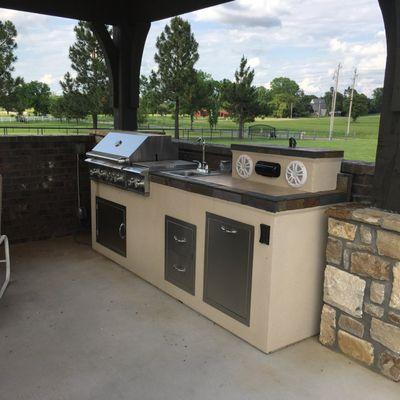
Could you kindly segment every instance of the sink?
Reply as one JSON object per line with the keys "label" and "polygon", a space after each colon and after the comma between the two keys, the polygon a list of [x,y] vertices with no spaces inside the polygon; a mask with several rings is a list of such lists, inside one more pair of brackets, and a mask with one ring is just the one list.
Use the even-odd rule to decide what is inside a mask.
{"label": "sink", "polygon": [[222,173],[218,171],[210,171],[207,173],[200,172],[195,169],[191,169],[193,170],[184,170],[170,171],[166,171],[163,173],[170,175],[184,177],[203,177],[207,176],[218,175]]}

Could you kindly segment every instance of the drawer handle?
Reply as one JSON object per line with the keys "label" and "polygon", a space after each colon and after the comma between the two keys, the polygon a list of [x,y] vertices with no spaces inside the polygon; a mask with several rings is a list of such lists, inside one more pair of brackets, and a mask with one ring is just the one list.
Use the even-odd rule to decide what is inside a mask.
{"label": "drawer handle", "polygon": [[173,269],[174,269],[179,272],[181,273],[185,273],[186,271],[186,267],[180,267],[176,264],[174,264],[172,265]]}
{"label": "drawer handle", "polygon": [[173,238],[175,241],[175,242],[183,244],[188,242],[187,241],[186,238],[179,238],[175,235],[174,234]]}
{"label": "drawer handle", "polygon": [[120,238],[123,240],[126,238],[126,228],[125,223],[121,223],[118,229],[118,233]]}
{"label": "drawer handle", "polygon": [[230,234],[237,234],[237,230],[235,229],[229,228],[223,225],[219,228],[224,232]]}

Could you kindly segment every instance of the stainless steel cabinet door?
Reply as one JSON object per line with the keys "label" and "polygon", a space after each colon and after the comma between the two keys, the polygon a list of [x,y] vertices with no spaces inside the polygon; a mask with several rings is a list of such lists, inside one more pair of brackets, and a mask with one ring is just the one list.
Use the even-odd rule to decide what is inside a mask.
{"label": "stainless steel cabinet door", "polygon": [[207,212],[206,219],[205,267],[203,300],[209,304],[239,321],[249,326],[250,322],[251,291],[254,236],[254,227],[246,224],[213,214]]}
{"label": "stainless steel cabinet door", "polygon": [[112,250],[121,255],[126,256],[126,210],[125,206],[97,197],[96,198],[96,241],[102,245]]}
{"label": "stainless steel cabinet door", "polygon": [[174,218],[166,216],[165,221],[165,279],[171,283],[191,294],[195,294],[195,272],[196,226]]}

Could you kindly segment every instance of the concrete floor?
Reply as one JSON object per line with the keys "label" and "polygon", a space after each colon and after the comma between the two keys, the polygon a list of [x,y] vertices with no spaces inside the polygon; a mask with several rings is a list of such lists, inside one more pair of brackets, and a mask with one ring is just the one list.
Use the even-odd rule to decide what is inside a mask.
{"label": "concrete floor", "polygon": [[339,399],[400,399],[400,386],[374,373],[323,347],[313,338],[273,354],[265,355],[226,331],[107,259],[93,252],[88,246],[76,243],[70,238],[14,246],[12,250],[13,282],[0,304],[0,400],[84,400],[88,399],[105,400],[127,399],[131,400],[260,399],[282,400],[297,399]]}

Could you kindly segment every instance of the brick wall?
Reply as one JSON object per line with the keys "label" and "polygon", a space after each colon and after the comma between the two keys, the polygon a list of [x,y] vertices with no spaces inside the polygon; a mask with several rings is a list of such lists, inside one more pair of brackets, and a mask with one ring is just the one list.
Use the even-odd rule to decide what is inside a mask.
{"label": "brick wall", "polygon": [[[76,231],[79,226],[79,220],[77,214],[77,154],[83,154],[89,149],[93,147],[94,141],[93,136],[2,136],[0,140],[0,172],[3,176],[3,198],[2,231],[7,234],[12,242],[30,241],[71,234]],[[84,163],[80,161],[80,181],[82,205],[88,210],[90,206],[90,189],[87,169]]]}
{"label": "brick wall", "polygon": [[[372,204],[372,188],[374,173],[374,163],[369,163],[358,161],[353,161],[343,160],[341,172],[352,175],[351,201],[357,202],[366,205]],[[206,159],[209,164],[211,169],[218,168],[219,162],[221,160],[231,160],[231,155],[229,147],[224,145],[207,145],[206,149]],[[188,160],[201,160],[202,155],[201,150],[201,145],[183,141],[179,141],[179,155],[181,159]]]}
{"label": "brick wall", "polygon": [[370,163],[358,161],[351,161],[345,160],[342,164],[342,172],[353,175],[351,194],[351,201],[357,202],[366,205],[372,204],[372,188],[374,176],[375,165],[374,163]]}

